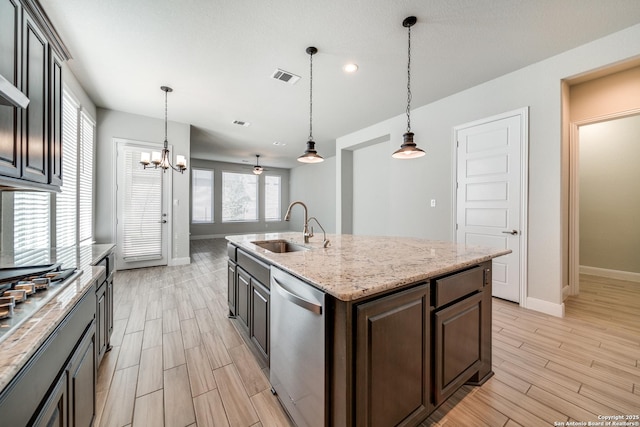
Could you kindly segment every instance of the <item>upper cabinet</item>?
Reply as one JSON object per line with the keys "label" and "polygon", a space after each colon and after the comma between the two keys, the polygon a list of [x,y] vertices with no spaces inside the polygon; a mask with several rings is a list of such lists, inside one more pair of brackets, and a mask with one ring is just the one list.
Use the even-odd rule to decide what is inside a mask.
{"label": "upper cabinet", "polygon": [[0,104],[0,185],[18,188],[58,191],[62,183],[62,65],[70,56],[40,5],[36,0],[0,0],[0,73],[27,96],[30,102],[25,110]]}

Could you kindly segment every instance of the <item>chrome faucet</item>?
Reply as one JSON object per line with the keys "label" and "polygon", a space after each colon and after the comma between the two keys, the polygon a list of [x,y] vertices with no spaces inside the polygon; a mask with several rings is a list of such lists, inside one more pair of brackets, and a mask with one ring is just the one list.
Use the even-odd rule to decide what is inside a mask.
{"label": "chrome faucet", "polygon": [[[330,244],[330,242],[326,237],[326,233],[323,227],[319,222],[316,217],[311,217],[307,220],[309,221],[313,220],[316,222],[323,232],[323,248],[327,248]],[[313,236],[313,227],[311,227],[311,236]]]}
{"label": "chrome faucet", "polygon": [[299,201],[293,201],[289,206],[285,215],[284,220],[289,222],[291,210],[294,205],[298,204],[302,206],[304,210],[304,218],[303,233],[304,243],[309,243],[309,237],[313,237],[313,233],[310,233],[308,227],[308,213],[307,206],[303,202]]}

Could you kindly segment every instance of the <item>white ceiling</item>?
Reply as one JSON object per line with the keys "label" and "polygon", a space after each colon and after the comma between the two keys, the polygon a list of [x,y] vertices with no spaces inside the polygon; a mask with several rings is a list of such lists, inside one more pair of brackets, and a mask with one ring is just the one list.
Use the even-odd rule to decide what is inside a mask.
{"label": "white ceiling", "polygon": [[[407,31],[401,24],[405,16],[416,15],[419,21],[412,29],[412,109],[447,96],[640,22],[640,0],[192,0],[39,0],[74,57],[68,65],[98,107],[160,118],[164,117],[164,93],[158,88],[167,84],[175,89],[169,96],[169,120],[192,124],[191,157],[253,163],[260,153],[262,166],[295,167],[295,158],[304,151],[309,129],[309,58],[304,49],[310,45],[319,48],[313,59],[313,133],[318,152],[326,158],[335,155],[335,138],[405,112],[406,102]],[[277,67],[303,77],[296,85],[288,85],[269,78]],[[357,62],[360,71],[350,76],[341,70],[347,62]],[[231,124],[234,119],[251,122],[249,128]],[[287,146],[273,146],[274,140]]]}

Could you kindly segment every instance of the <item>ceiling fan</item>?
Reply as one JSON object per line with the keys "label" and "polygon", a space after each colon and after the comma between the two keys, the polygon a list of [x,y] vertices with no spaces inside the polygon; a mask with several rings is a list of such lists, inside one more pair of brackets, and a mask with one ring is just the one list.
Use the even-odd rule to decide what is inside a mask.
{"label": "ceiling fan", "polygon": [[260,175],[265,169],[261,166],[259,165],[259,161],[260,155],[258,154],[256,154],[256,164],[253,168],[253,173],[256,175]]}

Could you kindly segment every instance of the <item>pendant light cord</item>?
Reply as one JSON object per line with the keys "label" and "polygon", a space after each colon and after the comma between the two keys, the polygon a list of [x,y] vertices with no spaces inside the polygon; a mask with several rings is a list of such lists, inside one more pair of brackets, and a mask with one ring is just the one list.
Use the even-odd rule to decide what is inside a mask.
{"label": "pendant light cord", "polygon": [[168,122],[167,116],[168,118],[167,112],[168,108],[167,107],[167,102],[168,90],[166,90],[165,93],[165,132],[164,145],[164,149],[167,149],[168,147],[167,132],[167,120]]}
{"label": "pendant light cord", "polygon": [[408,26],[408,54],[407,77],[407,106],[406,110],[407,118],[407,133],[411,132],[410,109],[411,101],[412,97],[410,85],[411,81],[411,26]]}
{"label": "pendant light cord", "polygon": [[313,141],[312,130],[312,120],[313,114],[312,116],[313,104],[312,102],[313,96],[312,97],[313,92],[313,67],[312,63],[313,59],[313,53],[311,53],[310,56],[310,90],[309,113],[309,141]]}

